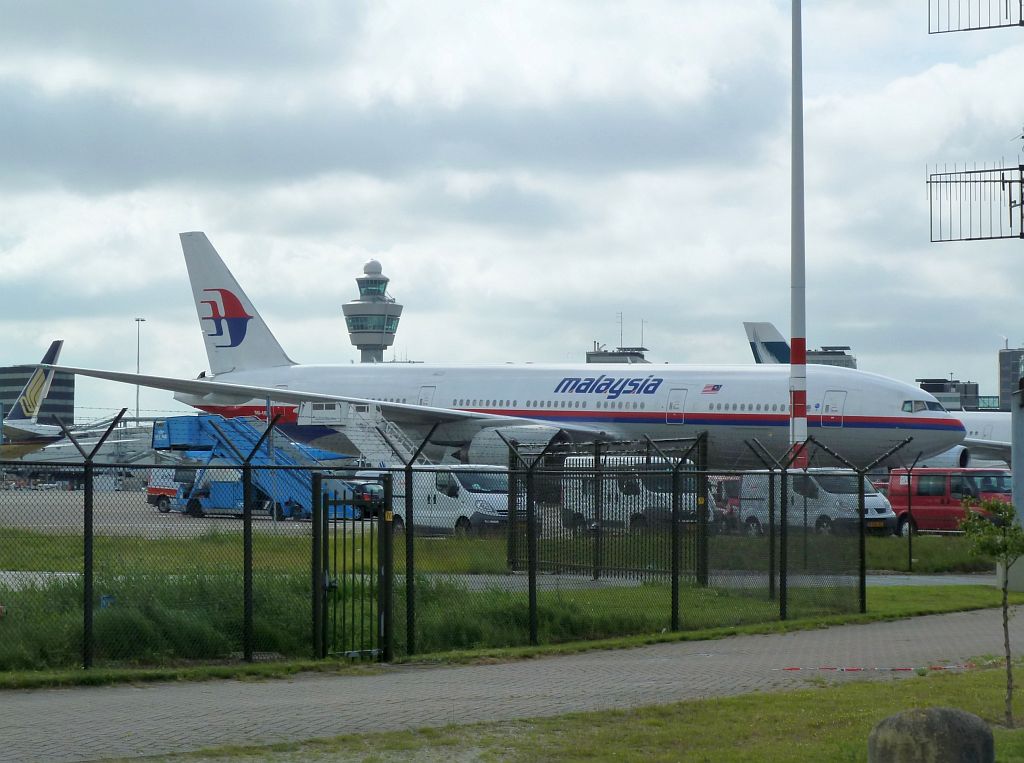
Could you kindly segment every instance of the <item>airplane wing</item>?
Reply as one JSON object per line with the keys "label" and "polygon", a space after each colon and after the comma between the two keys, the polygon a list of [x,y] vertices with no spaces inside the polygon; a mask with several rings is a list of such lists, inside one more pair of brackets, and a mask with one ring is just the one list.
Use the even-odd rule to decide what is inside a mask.
{"label": "airplane wing", "polygon": [[988,460],[1005,460],[1009,465],[1011,457],[1011,443],[991,440],[977,439],[967,437],[961,443],[964,447],[968,448],[972,459],[977,458]]}
{"label": "airplane wing", "polygon": [[72,374],[206,397],[212,405],[240,405],[254,399],[269,399],[276,402],[297,405],[304,402],[341,402],[377,406],[386,418],[398,425],[460,424],[483,429],[519,425],[540,425],[563,429],[567,433],[590,438],[608,438],[608,430],[569,422],[553,423],[545,420],[457,410],[414,404],[386,402],[355,397],[272,387],[251,386],[203,379],[185,379],[62,366],[42,366]]}

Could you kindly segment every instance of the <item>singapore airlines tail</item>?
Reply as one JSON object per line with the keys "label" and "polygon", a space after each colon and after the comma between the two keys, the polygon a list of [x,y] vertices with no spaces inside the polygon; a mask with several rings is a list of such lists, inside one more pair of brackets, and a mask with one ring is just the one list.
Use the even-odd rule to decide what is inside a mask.
{"label": "singapore airlines tail", "polygon": [[184,232],[180,237],[211,370],[214,374],[252,369],[295,365],[282,348],[203,232]]}
{"label": "singapore airlines tail", "polygon": [[779,363],[788,364],[790,360],[790,349],[788,344],[776,327],[771,322],[744,322],[743,324],[756,363]]}
{"label": "singapore airlines tail", "polygon": [[[36,424],[40,408],[48,393],[55,373],[52,368],[36,368],[24,386],[4,421],[9,424]],[[63,344],[63,340],[55,340],[50,346],[42,359],[41,363],[51,365],[57,363]]]}

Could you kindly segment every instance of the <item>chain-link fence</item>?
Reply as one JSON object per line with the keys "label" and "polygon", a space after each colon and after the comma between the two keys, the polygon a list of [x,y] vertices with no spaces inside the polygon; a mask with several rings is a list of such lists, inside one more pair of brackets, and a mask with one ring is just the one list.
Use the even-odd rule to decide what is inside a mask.
{"label": "chain-link fence", "polygon": [[265,466],[195,468],[104,464],[48,467],[43,479],[15,461],[0,467],[0,670],[84,665],[179,664],[339,655],[380,658],[440,651],[562,642],[644,633],[703,628],[856,611],[864,607],[864,532],[887,518],[875,515],[871,485],[858,472],[829,469],[714,472],[677,453],[597,450],[514,454],[512,468],[452,465],[346,472]]}

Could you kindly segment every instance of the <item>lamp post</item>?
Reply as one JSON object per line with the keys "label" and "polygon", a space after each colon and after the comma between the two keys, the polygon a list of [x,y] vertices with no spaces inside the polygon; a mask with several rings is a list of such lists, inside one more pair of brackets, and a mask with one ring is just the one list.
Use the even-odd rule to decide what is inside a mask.
{"label": "lamp post", "polygon": [[806,336],[804,187],[802,48],[801,0],[792,0],[792,92],[791,113],[792,117],[791,160],[791,344],[790,367],[790,452],[793,457],[793,466],[799,468],[806,467],[808,462],[805,444],[808,436],[807,425]]}
{"label": "lamp post", "polygon": [[[137,353],[136,374],[140,374],[140,350],[141,328],[141,323],[147,320],[143,317],[136,317],[135,320],[137,327]],[[136,424],[138,421],[140,412],[139,409],[139,386],[137,383],[136,388]]]}

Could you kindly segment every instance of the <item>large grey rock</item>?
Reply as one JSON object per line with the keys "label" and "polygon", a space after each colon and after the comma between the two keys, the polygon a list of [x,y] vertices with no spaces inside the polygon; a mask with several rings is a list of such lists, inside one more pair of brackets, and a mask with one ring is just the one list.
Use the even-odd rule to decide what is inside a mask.
{"label": "large grey rock", "polygon": [[961,710],[950,708],[929,708],[908,710],[882,720],[871,731],[868,742],[868,763],[994,763],[994,736],[987,724],[977,716]]}

